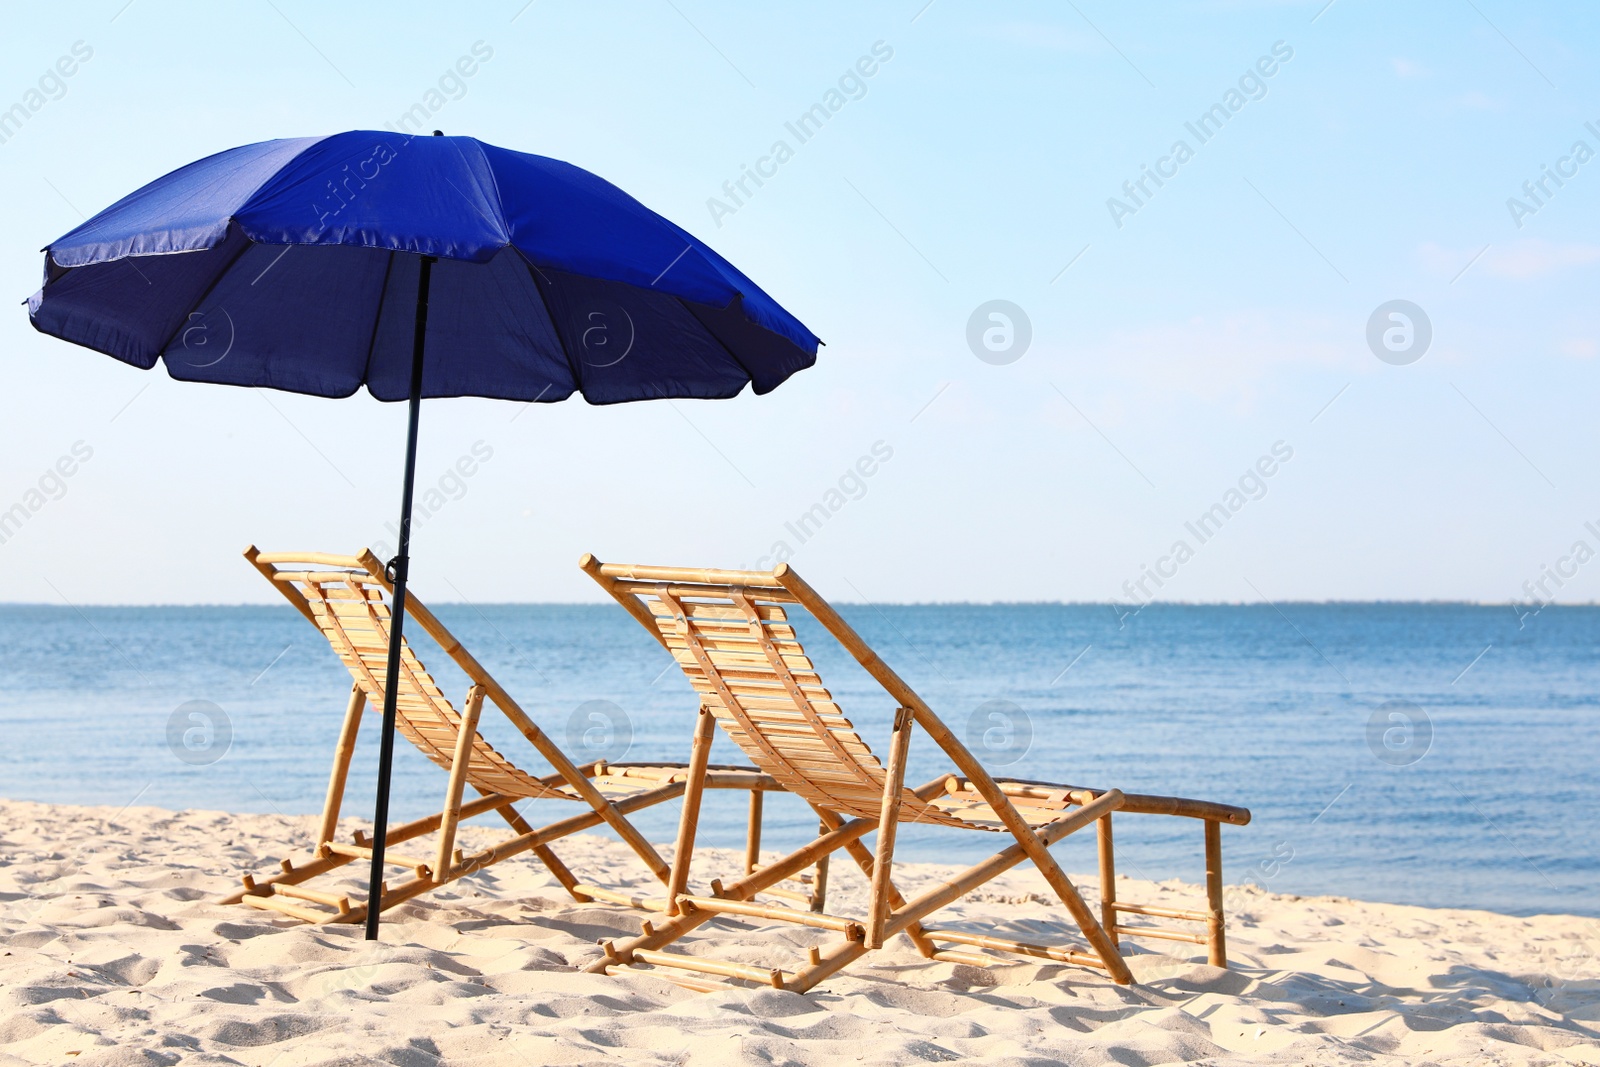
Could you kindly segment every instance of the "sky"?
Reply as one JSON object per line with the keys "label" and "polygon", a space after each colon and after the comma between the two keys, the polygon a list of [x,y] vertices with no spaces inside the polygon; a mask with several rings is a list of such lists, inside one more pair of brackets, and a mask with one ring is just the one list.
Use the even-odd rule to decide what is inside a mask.
{"label": "sky", "polygon": [[[584,551],[608,561],[764,568],[784,561],[839,601],[1449,600],[1590,602],[1600,596],[1600,431],[1592,409],[1599,377],[1600,13],[1585,5],[1474,0],[1433,3],[933,3],[756,5],[711,2],[390,4],[383,11],[282,0],[223,5],[110,1],[17,9],[0,41],[0,109],[21,103],[27,119],[0,127],[0,289],[14,301],[0,323],[0,508],[28,511],[0,545],[0,601],[83,604],[270,602],[274,594],[238,555],[245,548],[347,552],[393,540],[405,429],[404,406],[179,383],[35,333],[22,305],[40,284],[43,246],[133,189],[187,162],[240,143],[389,126],[419,103],[442,130],[569,161],[599,174],[714,246],[825,340],[817,363],[767,396],[617,406],[430,400],[423,409],[413,579],[431,601],[582,601],[602,596],[576,565]],[[817,103],[836,107],[804,144],[785,126]],[[490,53],[469,79],[450,73],[473,50]],[[776,172],[760,186],[732,184],[756,165]],[[480,458],[470,478],[451,475],[463,455]]]}

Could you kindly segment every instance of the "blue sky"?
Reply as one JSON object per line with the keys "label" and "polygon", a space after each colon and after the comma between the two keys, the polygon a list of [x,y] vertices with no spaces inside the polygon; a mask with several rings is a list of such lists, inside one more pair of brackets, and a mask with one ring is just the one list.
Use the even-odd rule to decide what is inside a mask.
{"label": "blue sky", "polygon": [[[347,550],[385,539],[398,502],[402,407],[184,385],[33,333],[20,304],[40,283],[41,246],[135,187],[190,160],[242,142],[386,126],[417,104],[440,103],[431,125],[586,166],[715,245],[827,341],[817,365],[767,397],[596,408],[447,400],[426,405],[419,476],[441,505],[418,526],[416,578],[435,600],[592,600],[576,558],[752,567],[783,558],[840,600],[1525,599],[1594,600],[1600,567],[1573,546],[1600,550],[1600,475],[1596,475],[1600,158],[1577,162],[1576,141],[1600,153],[1596,13],[1577,4],[1191,3],[797,5],[783,12],[717,3],[392,5],[384,17],[289,0],[227,6],[111,2],[13,13],[0,46],[0,108],[40,103],[0,146],[0,282],[17,304],[0,321],[0,512],[22,502],[30,516],[0,544],[0,601],[237,602],[272,596],[237,554],[245,546]],[[1368,347],[1368,319],[1393,299],[1419,306],[1433,335],[1421,358],[1395,366]],[[999,299],[1023,309],[1032,341],[1012,362],[980,360],[967,340],[975,309]],[[878,46],[873,75],[847,78],[837,112],[803,145],[787,129]],[[782,138],[794,152],[730,213],[711,203]],[[439,80],[479,42],[493,52],[470,79]],[[93,55],[29,97],[80,41]],[[492,453],[467,480],[446,475],[473,447]],[[1202,142],[1188,127],[1219,103],[1227,119]],[[1227,516],[1203,541],[1187,527],[1218,504]],[[846,476],[878,448],[871,477]]]}

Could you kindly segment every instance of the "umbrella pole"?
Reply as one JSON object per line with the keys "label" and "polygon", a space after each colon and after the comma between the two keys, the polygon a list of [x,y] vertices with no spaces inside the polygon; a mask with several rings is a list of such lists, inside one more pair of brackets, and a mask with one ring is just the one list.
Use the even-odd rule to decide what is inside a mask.
{"label": "umbrella pole", "polygon": [[410,534],[423,376],[424,354],[431,270],[436,257],[425,255],[421,257],[408,407],[408,428],[397,555],[388,564],[388,575],[394,587],[388,649],[373,840],[365,934],[366,940],[377,940],[379,929],[393,753],[403,628],[406,609]]}

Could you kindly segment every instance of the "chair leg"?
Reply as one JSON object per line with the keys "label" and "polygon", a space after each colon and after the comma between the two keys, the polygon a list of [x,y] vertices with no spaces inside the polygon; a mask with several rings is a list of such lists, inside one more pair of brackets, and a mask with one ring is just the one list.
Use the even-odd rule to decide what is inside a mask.
{"label": "chair leg", "polygon": [[754,873],[759,863],[762,828],[764,793],[760,790],[750,789],[749,808],[744,874]]}
{"label": "chair leg", "polygon": [[[819,913],[825,912],[829,872],[830,854],[825,853],[818,858],[814,866],[813,890],[809,907],[810,912]],[[819,833],[826,833],[830,828],[825,820],[819,827]]]}
{"label": "chair leg", "polygon": [[473,685],[468,693],[458,732],[441,820],[436,861],[432,876],[433,884],[442,884],[450,880],[455,866],[453,855],[456,832],[460,819],[463,793],[485,692],[481,686]]}
{"label": "chair leg", "polygon": [[713,715],[703,707],[698,713],[675,851],[667,886],[667,915],[679,915],[678,897],[686,891],[689,868],[692,858],[705,782],[706,770],[714,737],[715,724]]}
{"label": "chair leg", "polygon": [[1207,819],[1204,824],[1205,835],[1206,885],[1209,911],[1208,922],[1208,961],[1211,966],[1227,968],[1223,891],[1220,822]]}
{"label": "chair leg", "polygon": [[1097,822],[1097,835],[1101,904],[1101,923],[1112,946],[1120,946],[1117,930],[1114,843],[1113,837],[1112,814],[1108,813]]}
{"label": "chair leg", "polygon": [[319,851],[321,846],[333,840],[337,826],[349,769],[365,705],[365,693],[358,684],[353,683],[344,720],[336,747],[322,815],[314,848]]}
{"label": "chair leg", "polygon": [[[932,959],[938,950],[936,945],[927,937],[921,922],[911,922],[904,931],[923,957]],[[851,841],[844,848],[869,880],[874,877],[875,857],[858,841]],[[891,880],[888,886],[888,901],[892,909],[905,907],[905,899],[894,886]],[[843,823],[842,818],[817,809],[822,818],[824,831],[836,828]]]}
{"label": "chair leg", "polygon": [[889,879],[898,824],[913,718],[909,708],[897,709],[891,741],[880,810],[876,851],[871,880],[870,909],[866,925],[866,946],[871,949],[881,948],[884,941],[884,928],[890,908],[889,896],[891,884]]}

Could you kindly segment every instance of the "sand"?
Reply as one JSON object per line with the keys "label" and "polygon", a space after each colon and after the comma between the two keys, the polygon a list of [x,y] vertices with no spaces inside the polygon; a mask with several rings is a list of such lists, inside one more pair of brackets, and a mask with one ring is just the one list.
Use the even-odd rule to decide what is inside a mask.
{"label": "sand", "polygon": [[[279,1067],[320,1064],[774,1064],[908,1064],[949,1061],[1001,1064],[1600,1064],[1600,920],[1562,916],[1529,917],[1278,895],[1248,886],[1230,892],[1230,971],[1208,967],[1198,947],[1151,942],[1129,954],[1138,985],[1118,988],[1093,970],[1006,960],[988,968],[924,961],[903,938],[808,995],[751,988],[694,994],[652,976],[607,977],[574,970],[597,955],[596,938],[636,933],[640,912],[572,903],[534,860],[520,857],[391,912],[383,943],[367,944],[353,926],[309,926],[211,902],[236,884],[238,874],[305,845],[311,818],[0,803],[0,1064],[244,1064]],[[1069,938],[1041,879],[1024,865],[952,910],[946,919]],[[797,956],[813,935],[788,926],[726,925],[718,949],[752,963]],[[567,841],[562,856],[591,876],[646,888],[631,852],[598,835]],[[1118,892],[1141,902],[1194,907],[1196,886],[1128,881]],[[866,889],[857,872],[836,867],[830,911],[858,911]],[[936,865],[901,865],[895,874],[905,890],[949,873]]]}

